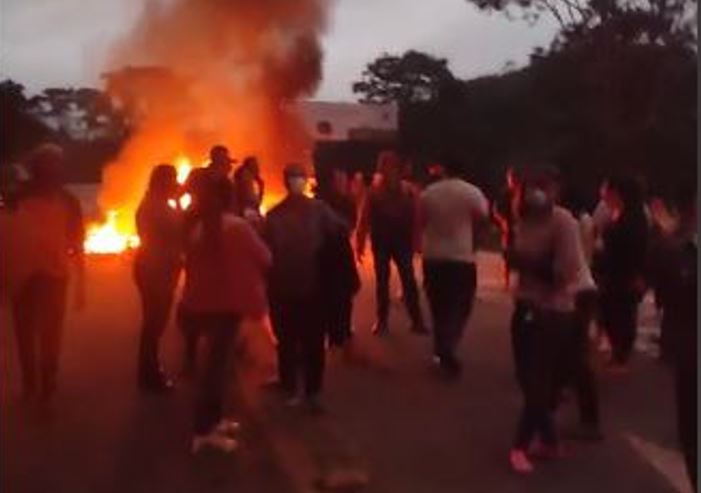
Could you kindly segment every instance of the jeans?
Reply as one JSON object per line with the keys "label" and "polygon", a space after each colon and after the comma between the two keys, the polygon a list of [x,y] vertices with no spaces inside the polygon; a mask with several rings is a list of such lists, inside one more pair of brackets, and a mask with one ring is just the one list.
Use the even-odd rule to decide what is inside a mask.
{"label": "jeans", "polygon": [[176,312],[176,317],[178,326],[183,336],[184,343],[183,366],[183,370],[186,375],[195,375],[197,368],[197,355],[199,343],[201,336],[201,331],[198,325],[196,314],[195,316],[181,303],[179,303]]}
{"label": "jeans", "polygon": [[521,300],[516,300],[510,323],[512,348],[512,354],[514,362],[515,375],[520,388],[525,394],[526,386],[526,379],[528,366],[530,361],[531,353],[529,349],[532,342],[533,319],[534,309],[529,303]]}
{"label": "jeans", "polygon": [[159,343],[167,325],[177,280],[178,269],[141,263],[137,261],[134,272],[135,280],[140,297],[142,310],[142,320],[138,358],[138,380],[143,383],[153,383],[162,378],[159,354]]}
{"label": "jeans", "polygon": [[49,398],[55,391],[67,299],[67,279],[45,275],[35,275],[15,294],[12,300],[13,315],[22,376],[23,390],[26,396],[33,395],[39,390],[43,397]]}
{"label": "jeans", "polygon": [[573,336],[574,322],[572,313],[563,313],[533,309],[526,309],[523,320],[528,323],[527,336],[520,348],[524,357],[521,377],[524,391],[524,404],[519,421],[514,442],[514,448],[526,451],[534,437],[538,435],[545,445],[553,445],[557,442],[552,416],[552,406],[553,396],[556,389],[559,369],[563,368],[568,357],[567,348]]}
{"label": "jeans", "polygon": [[418,289],[415,277],[413,262],[413,254],[411,248],[399,248],[395,246],[381,245],[373,245],[374,266],[376,279],[377,322],[387,323],[389,311],[390,299],[389,295],[390,261],[395,263],[400,277],[405,305],[413,325],[423,326],[423,321],[419,305]]}
{"label": "jeans", "polygon": [[600,300],[601,322],[611,343],[613,361],[620,364],[626,364],[632,352],[637,330],[637,309],[639,301],[638,294],[630,290],[611,288],[603,290]]}
{"label": "jeans", "polygon": [[278,342],[278,366],[279,378],[281,385],[286,392],[293,394],[297,391],[299,372],[303,377],[305,395],[310,398],[320,393],[322,385],[325,357],[325,335],[323,313],[318,296],[311,296],[300,299],[282,298],[270,295],[271,320],[274,332]]}
{"label": "jeans", "polygon": [[698,382],[696,361],[691,364],[678,364],[676,371],[676,389],[677,421],[678,431],[681,447],[689,477],[695,492],[697,488],[697,431],[698,407],[697,400]]}
{"label": "jeans", "polygon": [[202,435],[210,433],[223,417],[223,411],[224,397],[227,386],[227,377],[230,373],[230,357],[232,344],[240,326],[241,317],[232,313],[203,313],[199,314],[191,313],[192,321],[197,324],[201,335],[206,341],[206,356],[203,369],[199,378],[195,408],[194,425],[195,434]]}
{"label": "jeans", "polygon": [[325,331],[329,339],[330,344],[334,346],[343,346],[346,342],[352,338],[351,326],[352,324],[353,298],[353,294],[341,295],[331,296],[326,300],[324,309],[325,313]]}
{"label": "jeans", "polygon": [[423,264],[425,288],[433,319],[434,351],[439,358],[453,361],[455,357],[455,349],[461,338],[465,327],[472,310],[476,288],[476,264],[456,261],[426,259]]}
{"label": "jeans", "polygon": [[594,318],[596,306],[596,291],[578,293],[576,302],[575,324],[570,352],[571,356],[567,360],[571,362],[570,371],[570,382],[574,387],[578,399],[580,418],[582,424],[598,427],[599,423],[599,401],[595,375],[591,365],[589,334],[589,328]]}

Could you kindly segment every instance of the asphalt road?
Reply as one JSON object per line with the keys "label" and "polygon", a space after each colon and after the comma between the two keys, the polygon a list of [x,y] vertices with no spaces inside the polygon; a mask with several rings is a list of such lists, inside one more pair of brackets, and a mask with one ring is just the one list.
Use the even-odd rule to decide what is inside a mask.
{"label": "asphalt road", "polygon": [[[649,328],[644,329],[630,375],[616,378],[600,373],[604,442],[593,444],[568,443],[568,458],[540,465],[530,478],[517,477],[509,471],[506,458],[521,400],[514,381],[507,324],[510,313],[509,297],[499,287],[496,257],[481,256],[478,301],[461,347],[465,368],[461,381],[449,383],[438,378],[431,366],[429,339],[411,335],[400,303],[393,305],[390,337],[380,340],[369,334],[373,313],[372,282],[367,275],[355,308],[355,355],[330,354],[325,395],[326,414],[316,418],[284,407],[278,397],[261,389],[261,383],[272,373],[272,350],[263,333],[251,326],[239,345],[239,386],[232,386],[232,413],[244,423],[242,450],[232,458],[208,453],[193,458],[188,452],[192,399],[192,385],[182,381],[173,396],[145,397],[136,390],[134,371],[139,317],[136,294],[131,283],[128,258],[91,259],[89,266],[90,291],[87,310],[69,315],[55,415],[50,420],[38,420],[18,405],[17,359],[5,307],[0,312],[1,401],[0,426],[0,491],[10,493],[159,492],[244,492],[277,493],[312,491],[316,479],[341,472],[357,472],[369,480],[363,491],[382,493],[525,492],[622,492],[671,493],[688,491],[681,460],[676,448],[672,383],[670,372],[655,360],[647,343]],[[163,346],[169,368],[178,368],[180,339],[172,326]],[[571,427],[577,419],[572,405],[566,405],[558,417],[561,428]],[[640,325],[652,326],[650,316],[645,312]]]}

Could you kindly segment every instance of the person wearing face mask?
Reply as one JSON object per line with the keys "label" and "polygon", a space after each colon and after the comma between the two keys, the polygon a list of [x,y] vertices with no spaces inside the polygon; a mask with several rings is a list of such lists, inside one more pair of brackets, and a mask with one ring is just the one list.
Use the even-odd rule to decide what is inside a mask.
{"label": "person wearing face mask", "polygon": [[319,395],[321,391],[324,366],[324,346],[325,336],[323,311],[321,306],[326,274],[321,271],[323,249],[332,237],[348,235],[343,223],[325,203],[306,196],[307,174],[302,165],[290,164],[284,169],[284,180],[288,195],[267,214],[263,234],[272,254],[272,266],[270,270],[268,287],[271,320],[277,341],[279,384],[286,395],[288,404],[296,406],[303,402],[298,393],[298,377],[301,372],[304,386],[304,401],[310,411],[320,411]]}
{"label": "person wearing face mask", "polygon": [[80,202],[63,187],[64,151],[54,144],[43,144],[32,151],[25,163],[30,179],[18,193],[15,209],[3,224],[2,239],[2,263],[3,287],[10,299],[20,360],[23,396],[27,403],[38,402],[45,411],[50,404],[56,389],[69,282],[71,271],[76,273],[75,300],[76,308],[81,309],[84,303],[84,228]]}
{"label": "person wearing face mask", "polygon": [[534,469],[528,454],[533,441],[537,436],[542,444],[542,454],[553,458],[560,454],[552,417],[552,403],[559,381],[558,372],[567,366],[568,351],[575,336],[575,296],[582,269],[585,264],[577,223],[569,212],[555,204],[558,188],[551,172],[535,169],[526,173],[520,194],[521,200],[515,226],[513,246],[507,253],[508,261],[519,274],[515,297],[515,308],[512,320],[512,341],[517,377],[524,395],[524,403],[512,449],[509,456],[511,466],[517,473],[529,473]]}
{"label": "person wearing face mask", "polygon": [[168,201],[177,197],[178,187],[175,168],[168,164],[160,164],[152,170],[147,190],[136,212],[136,226],[141,243],[134,259],[134,279],[140,295],[142,310],[142,321],[138,360],[138,384],[143,391],[160,392],[167,391],[173,388],[173,383],[165,374],[161,366],[159,355],[159,342],[167,325],[174,294],[182,264],[182,248],[183,220],[181,212],[170,207]]}

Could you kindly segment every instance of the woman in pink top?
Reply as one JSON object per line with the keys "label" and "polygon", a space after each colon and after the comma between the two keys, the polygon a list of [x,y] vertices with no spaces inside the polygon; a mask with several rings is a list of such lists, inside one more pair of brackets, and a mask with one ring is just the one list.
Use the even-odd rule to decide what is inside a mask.
{"label": "woman in pink top", "polygon": [[247,221],[226,211],[231,201],[231,188],[227,183],[208,175],[203,184],[199,215],[186,240],[186,279],[182,303],[208,342],[207,356],[201,377],[195,411],[194,435],[192,447],[194,453],[206,445],[229,453],[237,448],[237,442],[229,435],[238,428],[238,423],[221,419],[230,349],[241,321],[245,317],[262,317],[267,311],[265,274],[271,263],[271,253]]}

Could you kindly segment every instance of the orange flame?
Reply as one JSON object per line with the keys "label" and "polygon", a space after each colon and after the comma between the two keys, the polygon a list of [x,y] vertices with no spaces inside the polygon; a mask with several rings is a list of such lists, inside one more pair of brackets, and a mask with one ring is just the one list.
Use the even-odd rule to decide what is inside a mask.
{"label": "orange flame", "polygon": [[137,235],[124,232],[119,230],[117,219],[120,212],[113,210],[107,212],[107,218],[105,222],[101,224],[95,223],[89,226],[86,235],[84,246],[86,253],[93,254],[114,254],[123,252],[129,249],[133,249],[138,247],[140,243],[139,237]]}

